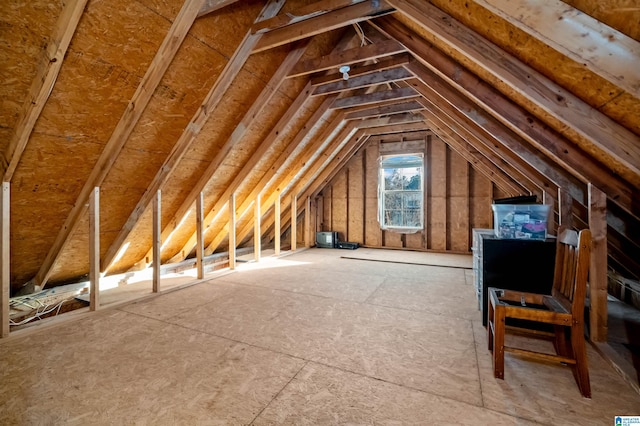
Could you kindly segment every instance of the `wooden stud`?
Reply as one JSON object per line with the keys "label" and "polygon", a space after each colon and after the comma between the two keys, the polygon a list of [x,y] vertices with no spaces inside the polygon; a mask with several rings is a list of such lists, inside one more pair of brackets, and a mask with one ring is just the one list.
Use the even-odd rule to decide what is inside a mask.
{"label": "wooden stud", "polygon": [[156,293],[160,292],[161,253],[161,191],[158,190],[153,200],[153,233],[152,237],[153,245],[153,292]]}
{"label": "wooden stud", "polygon": [[10,272],[10,182],[4,181],[2,184],[2,192],[0,200],[0,272],[1,289],[0,296],[0,337],[8,337],[10,332]]}
{"label": "wooden stud", "polygon": [[259,193],[255,200],[254,205],[254,258],[256,262],[260,262],[261,252],[261,196]]}
{"label": "wooden stud", "polygon": [[203,260],[204,250],[204,232],[203,219],[204,199],[204,195],[201,191],[196,198],[196,233],[197,237],[196,246],[196,261],[197,279],[204,279],[204,264]]}
{"label": "wooden stud", "polygon": [[543,191],[542,196],[542,204],[549,206],[549,212],[547,220],[548,227],[549,231],[555,229],[554,225],[555,223],[556,199],[554,195],[547,191]]}
{"label": "wooden stud", "polygon": [[280,255],[281,243],[281,198],[279,193],[274,203],[275,228],[275,239],[274,243],[275,247],[275,255],[278,256]]}
{"label": "wooden stud", "polygon": [[305,247],[311,247],[312,245],[311,240],[312,242],[311,235],[311,200],[308,195],[305,200],[305,205],[304,228],[304,235]]}
{"label": "wooden stud", "polygon": [[291,215],[290,235],[291,237],[291,251],[295,251],[297,248],[297,197],[294,193],[291,196],[291,209],[290,207]]}
{"label": "wooden stud", "polygon": [[590,339],[595,342],[607,342],[607,297],[608,293],[607,258],[607,226],[606,209],[607,195],[589,182],[588,188],[589,202],[589,226],[592,236],[591,259],[589,277],[590,299]]}
{"label": "wooden stud", "polygon": [[407,80],[415,76],[403,67],[400,67],[367,74],[321,85],[316,86],[312,94],[313,96],[330,94],[331,93],[338,93],[347,90],[352,90],[360,88],[364,88],[381,84],[388,84],[394,82]]}
{"label": "wooden stud", "polygon": [[228,248],[229,264],[229,270],[235,270],[236,266],[236,194],[232,193],[229,200],[229,213],[228,232],[229,250]]}
{"label": "wooden stud", "polygon": [[90,310],[95,311],[99,309],[100,305],[100,187],[95,187],[89,200],[89,249],[90,271],[89,275],[90,283]]}
{"label": "wooden stud", "polygon": [[[368,65],[363,65],[353,64],[349,73],[350,78],[397,67],[409,63],[411,57],[406,53],[402,53],[378,59],[378,62]],[[342,80],[344,76],[342,73],[334,72],[334,73],[312,77],[310,81],[313,86],[316,86],[328,83]],[[339,70],[339,65],[335,68]]]}
{"label": "wooden stud", "polygon": [[419,97],[419,95],[412,87],[404,87],[397,89],[393,89],[353,96],[336,99],[331,107],[334,109],[343,109],[357,106],[377,104],[382,101],[391,100],[401,100]]}
{"label": "wooden stud", "polygon": [[26,147],[36,122],[40,115],[52,91],[63,63],[68,47],[83,13],[88,0],[68,0],[65,4],[52,35],[43,53],[43,57],[36,76],[33,81],[26,99],[21,110],[15,129],[4,153],[4,160],[8,162],[0,175],[3,175],[3,182],[10,182]]}
{"label": "wooden stud", "polygon": [[561,188],[558,192],[558,200],[559,218],[560,224],[567,227],[571,229],[573,228],[573,214],[572,212],[573,198],[567,189]]}

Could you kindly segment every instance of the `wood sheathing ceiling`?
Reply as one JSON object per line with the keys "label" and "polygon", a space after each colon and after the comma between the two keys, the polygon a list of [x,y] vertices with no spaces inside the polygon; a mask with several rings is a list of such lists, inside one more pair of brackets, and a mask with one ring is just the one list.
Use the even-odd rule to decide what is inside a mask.
{"label": "wood sheathing ceiling", "polygon": [[[100,270],[113,274],[152,263],[152,212],[157,193],[161,190],[162,263],[176,262],[193,256],[196,239],[196,200],[203,194],[205,256],[227,248],[230,197],[235,193],[237,242],[250,245],[254,226],[254,200],[259,200],[263,239],[274,232],[274,203],[280,195],[283,230],[289,224],[292,195],[299,197],[295,212],[303,215],[308,195],[312,202],[368,140],[409,140],[432,134],[469,163],[472,171],[491,183],[499,195],[537,194],[553,205],[557,218],[571,219],[576,227],[587,227],[602,191],[606,196],[609,265],[637,278],[640,273],[640,11],[635,1],[435,0],[318,1],[130,0],[10,0],[4,4],[0,20],[2,98],[0,120],[5,200],[3,207],[4,254],[10,253],[10,287],[13,294],[28,283],[46,287],[85,276],[89,270],[89,201],[99,186]],[[350,65],[349,80],[343,81],[339,66]]]}

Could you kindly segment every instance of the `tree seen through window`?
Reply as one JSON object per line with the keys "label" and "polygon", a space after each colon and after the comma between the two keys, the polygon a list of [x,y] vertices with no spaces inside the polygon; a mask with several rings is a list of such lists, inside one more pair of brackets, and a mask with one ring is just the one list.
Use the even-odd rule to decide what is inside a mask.
{"label": "tree seen through window", "polygon": [[422,155],[417,154],[413,155],[389,156],[381,157],[380,176],[380,191],[379,204],[380,222],[383,229],[422,229],[423,225],[423,160]]}

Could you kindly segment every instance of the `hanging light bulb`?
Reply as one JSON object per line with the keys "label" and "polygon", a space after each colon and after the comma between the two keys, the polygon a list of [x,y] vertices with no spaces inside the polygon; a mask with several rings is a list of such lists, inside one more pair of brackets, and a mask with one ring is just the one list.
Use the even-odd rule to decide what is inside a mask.
{"label": "hanging light bulb", "polygon": [[348,73],[350,70],[350,66],[346,65],[344,65],[339,68],[339,71],[343,74],[343,78],[345,81],[349,79],[349,75]]}

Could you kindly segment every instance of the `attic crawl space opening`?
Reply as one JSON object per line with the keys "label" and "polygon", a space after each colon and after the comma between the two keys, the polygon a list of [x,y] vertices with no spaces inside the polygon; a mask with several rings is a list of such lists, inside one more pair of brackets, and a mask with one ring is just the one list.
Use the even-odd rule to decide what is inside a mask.
{"label": "attic crawl space opening", "polygon": [[379,188],[379,219],[382,229],[408,233],[415,232],[424,228],[423,189],[423,154],[388,155],[380,158]]}

